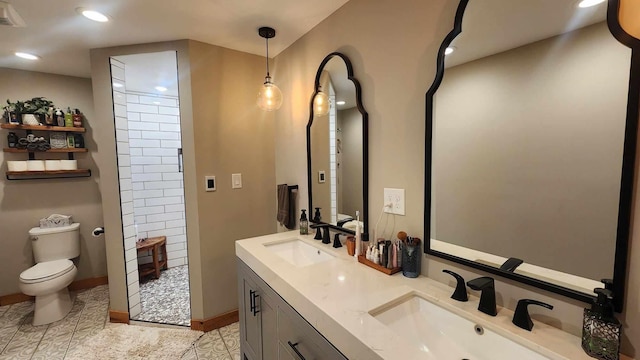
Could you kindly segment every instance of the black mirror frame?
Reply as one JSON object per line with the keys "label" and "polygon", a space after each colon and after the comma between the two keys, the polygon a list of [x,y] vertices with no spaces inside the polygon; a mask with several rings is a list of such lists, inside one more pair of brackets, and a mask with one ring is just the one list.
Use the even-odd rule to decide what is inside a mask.
{"label": "black mirror frame", "polygon": [[[306,129],[307,151],[307,169],[308,201],[310,222],[313,216],[312,213],[313,206],[312,197],[312,189],[311,146],[311,127],[313,123],[314,116],[313,101],[319,91],[320,85],[320,77],[325,66],[332,58],[337,57],[341,58],[344,62],[346,66],[348,79],[354,84],[356,93],[356,106],[362,117],[363,122],[362,126],[363,152],[363,205],[361,221],[364,221],[364,228],[362,232],[362,240],[367,241],[369,232],[368,203],[368,176],[369,172],[368,167],[368,115],[362,103],[362,92],[360,83],[354,76],[353,67],[349,58],[345,55],[339,52],[332,52],[325,57],[320,64],[317,71],[314,84],[314,91],[310,99],[309,112],[309,119]],[[330,228],[344,233],[355,234],[355,232],[332,224],[322,222],[319,224],[326,224]]]}
{"label": "black mirror frame", "polygon": [[[607,23],[610,31],[617,40],[632,50],[629,83],[621,181],[616,240],[615,258],[613,277],[614,306],[617,313],[623,311],[627,268],[634,181],[637,140],[638,121],[640,114],[640,40],[625,32],[619,21],[620,0],[608,0],[607,15]],[[441,83],[444,75],[444,51],[462,30],[462,19],[469,0],[460,0],[455,16],[453,29],[447,34],[440,47],[437,56],[437,67],[434,81],[426,94],[425,167],[425,188],[424,235],[426,240],[424,250],[426,254],[441,258],[507,278],[528,285],[590,304],[596,296],[523,275],[503,270],[446,253],[431,249],[430,239],[432,195],[431,181],[432,177],[433,104],[435,94]]]}

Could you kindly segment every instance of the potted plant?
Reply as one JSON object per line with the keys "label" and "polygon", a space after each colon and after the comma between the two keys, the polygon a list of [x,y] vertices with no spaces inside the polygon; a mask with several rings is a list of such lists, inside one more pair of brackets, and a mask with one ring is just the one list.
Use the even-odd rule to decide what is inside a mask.
{"label": "potted plant", "polygon": [[[7,99],[7,106],[5,106],[5,112],[14,113],[16,118],[22,121],[23,124],[30,125],[39,125],[44,122],[48,125],[53,125],[53,107],[54,109],[53,101],[45,99],[44,97],[35,97],[31,99],[23,101],[17,101],[14,103]],[[16,123],[15,121],[11,121],[12,123]]]}
{"label": "potted plant", "polygon": [[[43,97],[35,97],[31,99],[24,101],[23,105],[22,114],[22,120],[24,124],[35,125],[42,123],[45,123],[49,125],[53,125],[53,118],[52,116],[53,112],[52,110],[54,106],[53,102]],[[47,119],[47,115],[50,115],[48,122]]]}

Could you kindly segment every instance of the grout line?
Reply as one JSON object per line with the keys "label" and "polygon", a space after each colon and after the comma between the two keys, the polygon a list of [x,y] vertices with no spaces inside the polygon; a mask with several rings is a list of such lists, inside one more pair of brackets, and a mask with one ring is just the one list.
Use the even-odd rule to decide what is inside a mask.
{"label": "grout line", "polygon": [[[78,325],[82,317],[82,315],[88,304],[89,303],[85,302],[82,308],[79,312],[77,320],[75,323],[75,326],[73,326],[73,330],[66,347],[64,354],[63,359],[66,358],[66,357],[69,352],[69,348],[74,337],[75,336]],[[78,293],[76,293],[75,296],[74,302],[79,301],[78,297]],[[91,290],[86,290],[89,291],[93,291]]]}
{"label": "grout line", "polygon": [[[17,326],[15,331],[11,337],[8,341],[6,345],[4,346],[0,352],[0,355],[2,355],[7,348],[11,343],[15,336],[19,331],[19,330],[23,324],[29,316],[27,315],[30,313],[27,313],[23,318],[19,324]],[[11,308],[11,307],[15,306],[15,304],[14,304],[7,310],[8,312]]]}
{"label": "grout line", "polygon": [[216,330],[219,334],[222,341],[229,356],[232,357],[232,356],[228,347],[224,338],[224,337],[220,331],[220,329],[216,329]]}
{"label": "grout line", "polygon": [[33,357],[37,352],[38,348],[42,342],[46,334],[49,330],[51,326],[50,325],[52,324],[47,324],[47,327],[40,338],[33,352],[29,358],[32,359]]}

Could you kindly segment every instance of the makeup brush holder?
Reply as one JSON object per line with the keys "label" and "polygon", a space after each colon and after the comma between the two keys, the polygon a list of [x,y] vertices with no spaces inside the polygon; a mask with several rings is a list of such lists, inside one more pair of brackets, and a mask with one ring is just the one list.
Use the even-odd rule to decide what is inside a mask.
{"label": "makeup brush holder", "polygon": [[406,242],[402,248],[402,272],[405,277],[414,278],[418,277],[420,275],[421,267],[422,250],[421,249],[420,243],[413,245],[411,245]]}

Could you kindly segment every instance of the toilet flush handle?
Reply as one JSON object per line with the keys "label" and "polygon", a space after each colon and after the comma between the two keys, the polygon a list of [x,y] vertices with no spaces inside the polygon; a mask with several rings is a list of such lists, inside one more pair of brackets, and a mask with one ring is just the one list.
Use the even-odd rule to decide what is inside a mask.
{"label": "toilet flush handle", "polygon": [[38,237],[36,236],[31,236],[31,240],[34,241],[38,240]]}

